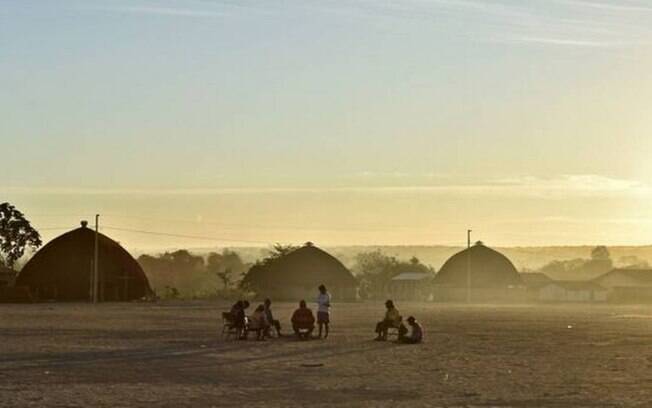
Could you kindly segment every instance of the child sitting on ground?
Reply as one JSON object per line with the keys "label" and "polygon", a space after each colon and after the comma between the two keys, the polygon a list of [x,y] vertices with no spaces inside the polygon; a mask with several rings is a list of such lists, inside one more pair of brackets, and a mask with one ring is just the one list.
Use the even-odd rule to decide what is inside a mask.
{"label": "child sitting on ground", "polygon": [[410,327],[410,336],[407,335],[408,330],[403,324],[399,331],[399,335],[398,342],[406,344],[417,344],[422,342],[424,334],[423,328],[416,320],[413,316],[409,316],[407,320],[408,324]]}

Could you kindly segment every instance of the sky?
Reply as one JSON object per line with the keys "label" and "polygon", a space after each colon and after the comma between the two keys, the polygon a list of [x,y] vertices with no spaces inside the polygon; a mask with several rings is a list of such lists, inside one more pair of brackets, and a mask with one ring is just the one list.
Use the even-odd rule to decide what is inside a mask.
{"label": "sky", "polygon": [[0,0],[0,142],[4,175],[0,182],[0,201],[9,201],[24,212],[47,240],[100,213],[103,231],[131,248],[316,242],[323,245],[380,244],[402,245],[464,245],[468,228],[489,245],[652,244],[652,33],[652,3],[646,1],[584,0],[499,1],[459,0],[333,1],[105,0]]}

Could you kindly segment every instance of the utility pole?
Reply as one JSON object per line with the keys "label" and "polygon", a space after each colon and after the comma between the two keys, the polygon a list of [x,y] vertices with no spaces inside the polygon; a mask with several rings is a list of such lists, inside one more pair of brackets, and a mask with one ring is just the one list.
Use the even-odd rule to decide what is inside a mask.
{"label": "utility pole", "polygon": [[470,304],[471,298],[471,234],[472,230],[468,228],[467,233],[467,285],[466,302]]}
{"label": "utility pole", "polygon": [[99,267],[98,263],[99,255],[99,219],[100,214],[96,214],[95,219],[95,230],[94,251],[93,274],[93,303],[98,303],[99,299]]}

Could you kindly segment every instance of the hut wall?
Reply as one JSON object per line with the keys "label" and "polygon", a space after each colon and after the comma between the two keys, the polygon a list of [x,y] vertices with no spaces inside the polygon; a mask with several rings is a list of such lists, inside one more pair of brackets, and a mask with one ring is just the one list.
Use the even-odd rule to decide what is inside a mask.
{"label": "hut wall", "polygon": [[607,300],[607,291],[587,289],[570,290],[557,285],[547,285],[540,289],[538,299],[544,302],[602,302]]}
{"label": "hut wall", "polygon": [[[525,289],[516,287],[517,288],[501,288],[497,289],[479,288],[472,288],[470,291],[470,301],[473,303],[523,303],[527,302],[531,299]],[[436,285],[433,290],[433,300],[436,302],[466,302],[467,298],[467,288],[461,288],[443,287]]]}
{"label": "hut wall", "polygon": [[403,281],[394,281],[389,283],[388,290],[388,297],[397,300],[425,301],[430,299],[432,295],[432,289],[421,281],[413,280],[405,280]]}
{"label": "hut wall", "polygon": [[608,301],[615,303],[649,304],[652,303],[652,287],[614,287],[610,292],[608,296]]}

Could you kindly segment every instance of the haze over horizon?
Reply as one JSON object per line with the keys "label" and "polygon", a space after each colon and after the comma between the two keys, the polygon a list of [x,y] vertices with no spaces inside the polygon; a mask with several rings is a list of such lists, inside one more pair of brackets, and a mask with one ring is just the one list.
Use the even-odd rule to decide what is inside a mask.
{"label": "haze over horizon", "polygon": [[0,107],[4,113],[0,128],[5,176],[0,182],[0,201],[9,201],[26,213],[47,240],[100,212],[105,232],[131,248],[316,242],[321,245],[377,244],[398,245],[464,245],[466,228],[474,229],[474,237],[495,246],[597,244],[639,245],[652,243],[652,136],[652,7],[645,1],[583,0],[509,1],[443,0],[352,1],[346,2],[291,1],[280,4],[258,1],[37,1],[5,1],[0,10]]}

